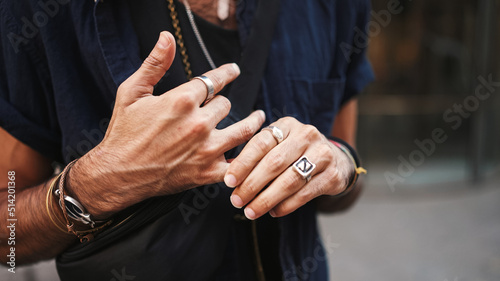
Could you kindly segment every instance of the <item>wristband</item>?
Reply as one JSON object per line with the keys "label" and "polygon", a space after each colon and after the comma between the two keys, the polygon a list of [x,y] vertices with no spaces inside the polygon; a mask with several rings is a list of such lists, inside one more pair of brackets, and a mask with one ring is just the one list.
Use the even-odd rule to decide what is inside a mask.
{"label": "wristband", "polygon": [[46,208],[48,215],[54,226],[55,226],[62,232],[67,234],[68,232],[61,227],[56,221],[57,220],[60,224],[65,225],[64,221],[63,223],[56,215],[56,220],[54,220],[53,216],[52,199],[53,191],[57,181],[58,181],[61,175],[60,173],[59,175],[54,178],[51,183],[46,196]]}
{"label": "wristband", "polygon": [[354,168],[354,172],[351,177],[345,190],[341,193],[335,196],[343,196],[350,192],[353,188],[358,179],[360,174],[367,174],[367,171],[361,166],[359,158],[355,150],[349,144],[342,140],[338,138],[328,136],[328,139],[336,146],[345,153],[348,157],[353,163]]}
{"label": "wristband", "polygon": [[[70,170],[77,160],[77,159],[67,165],[61,174],[59,180],[59,189],[56,190],[55,193],[59,198],[59,204],[62,210],[65,219],[67,224],[66,226],[69,232],[77,236],[80,240],[80,242],[84,242],[92,240],[96,234],[112,223],[112,221],[110,220],[106,222],[97,221],[93,221],[90,214],[86,212],[85,208],[75,199],[65,194],[64,190],[66,177]],[[92,229],[82,230],[84,231],[75,229],[75,223],[70,221],[70,217],[73,220],[78,221],[90,226]],[[96,223],[104,223],[98,227],[94,227]]]}

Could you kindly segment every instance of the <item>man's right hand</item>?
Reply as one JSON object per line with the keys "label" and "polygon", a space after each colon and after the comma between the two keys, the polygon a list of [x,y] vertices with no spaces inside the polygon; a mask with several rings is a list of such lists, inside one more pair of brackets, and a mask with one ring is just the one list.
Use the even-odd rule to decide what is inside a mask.
{"label": "man's right hand", "polygon": [[[102,142],[79,160],[71,170],[67,184],[68,192],[76,197],[96,219],[104,219],[129,206],[151,197],[177,193],[201,185],[222,182],[228,165],[223,153],[247,141],[259,130],[265,120],[265,116],[262,111],[255,112],[242,121],[222,130],[215,129],[216,125],[229,114],[231,104],[225,97],[217,96],[201,108],[207,94],[207,88],[202,81],[195,79],[159,96],[152,96],[154,86],[164,75],[172,63],[175,53],[175,40],[170,33],[164,31],[155,47],[138,71],[121,84],[118,90],[113,114],[106,134]],[[239,68],[234,64],[228,64],[203,74],[212,80],[216,93],[239,75]]]}

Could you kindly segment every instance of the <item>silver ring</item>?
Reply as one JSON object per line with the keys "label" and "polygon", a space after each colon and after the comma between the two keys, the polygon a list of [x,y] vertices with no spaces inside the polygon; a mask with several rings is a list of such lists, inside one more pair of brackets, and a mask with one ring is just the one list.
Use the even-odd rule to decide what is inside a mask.
{"label": "silver ring", "polygon": [[282,130],[275,126],[269,126],[262,129],[263,130],[269,130],[278,143],[278,144],[282,142],[284,140],[284,136]]}
{"label": "silver ring", "polygon": [[308,158],[305,156],[303,156],[293,164],[293,169],[303,177],[306,181],[307,182],[309,182],[312,176],[313,175],[311,175],[316,166],[314,163],[310,162]]}
{"label": "silver ring", "polygon": [[197,79],[203,82],[205,85],[207,89],[207,95],[205,100],[203,103],[203,105],[209,102],[213,98],[215,94],[215,90],[214,85],[210,78],[209,78],[205,76],[196,76],[198,77],[194,77],[194,79]]}

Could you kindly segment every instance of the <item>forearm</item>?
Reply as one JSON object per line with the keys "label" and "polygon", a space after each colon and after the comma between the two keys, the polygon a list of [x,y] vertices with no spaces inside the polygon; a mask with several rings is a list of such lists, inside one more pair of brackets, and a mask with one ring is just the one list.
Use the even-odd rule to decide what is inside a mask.
{"label": "forearm", "polygon": [[[7,255],[15,248],[15,254],[16,264],[24,264],[44,259],[49,259],[54,257],[65,250],[68,246],[75,242],[75,236],[62,231],[66,227],[60,223],[64,220],[55,199],[48,202],[50,210],[54,210],[51,215],[54,222],[58,223],[58,227],[52,222],[47,211],[47,194],[51,180],[42,184],[24,189],[15,194],[15,202],[10,201],[11,205],[9,207],[8,194],[7,189],[2,189],[0,195],[2,199],[0,202],[0,220],[11,228],[2,227],[0,231],[1,240],[0,247],[0,260],[4,266],[8,260]],[[10,217],[10,212],[16,217]],[[15,210],[11,207],[15,203]]]}
{"label": "forearm", "polygon": [[159,183],[158,176],[162,171],[145,166],[137,165],[131,165],[132,161],[124,160],[120,160],[120,158],[126,158],[117,151],[111,155],[111,153],[104,152],[98,146],[77,161],[73,167],[69,171],[65,184],[66,194],[74,198],[82,204],[94,220],[107,220],[120,211],[126,208],[142,201],[150,197],[159,195],[155,187],[165,186],[165,183]]}

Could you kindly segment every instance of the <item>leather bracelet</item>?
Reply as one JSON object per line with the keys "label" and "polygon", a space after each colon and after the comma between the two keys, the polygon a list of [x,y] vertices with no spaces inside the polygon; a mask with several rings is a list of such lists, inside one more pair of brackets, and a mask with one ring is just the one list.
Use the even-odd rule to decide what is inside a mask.
{"label": "leather bracelet", "polygon": [[[112,223],[112,219],[104,223],[98,227],[95,227],[95,223],[101,223],[99,222],[94,222],[91,218],[90,214],[88,214],[80,203],[73,198],[66,195],[64,190],[66,177],[72,167],[78,159],[75,159],[67,165],[63,171],[60,176],[59,183],[59,188],[55,192],[59,197],[59,204],[62,210],[67,225],[66,225],[68,232],[73,234],[79,238],[81,243],[86,242],[93,240],[94,236]],[[90,225],[91,229],[83,230],[76,230],[74,221],[70,221],[70,218],[78,221],[82,222],[87,225]],[[77,208],[76,213],[81,217],[77,218],[72,218],[68,213],[68,208],[66,205],[66,200],[73,205],[73,209]],[[72,211],[71,215],[74,216],[77,215]]]}
{"label": "leather bracelet", "polygon": [[348,144],[344,141],[338,138],[332,137],[327,137],[330,141],[347,155],[349,159],[353,162],[354,168],[354,172],[349,181],[347,186],[345,190],[339,194],[334,196],[340,197],[345,195],[349,193],[354,187],[358,179],[360,174],[367,174],[367,170],[361,167],[359,159],[354,149]]}
{"label": "leather bracelet", "polygon": [[[56,222],[52,216],[53,212],[52,205],[52,199],[53,193],[52,195],[53,190],[56,185],[57,181],[61,178],[61,174],[60,174],[54,178],[51,183],[46,196],[46,208],[48,215],[54,226],[56,226],[62,232],[66,234],[68,234],[69,233],[65,230],[57,223]],[[56,217],[58,222],[64,225],[64,223],[60,219]]]}

